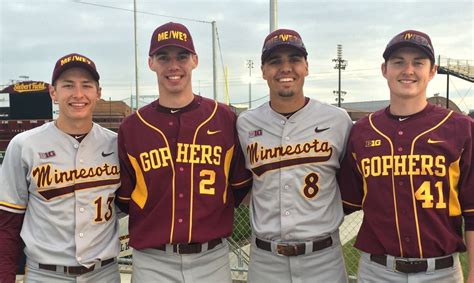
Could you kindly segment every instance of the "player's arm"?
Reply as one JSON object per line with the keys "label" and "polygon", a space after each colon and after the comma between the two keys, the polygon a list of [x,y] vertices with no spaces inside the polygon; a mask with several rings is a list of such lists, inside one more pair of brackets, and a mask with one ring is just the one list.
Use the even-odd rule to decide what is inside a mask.
{"label": "player's arm", "polygon": [[238,188],[234,188],[232,191],[234,196],[234,207],[237,207],[243,202],[248,204],[247,201],[243,201],[249,199],[247,198],[246,198],[252,187],[252,181],[251,176],[243,187]]}
{"label": "player's arm", "polygon": [[344,157],[342,161],[340,170],[337,175],[338,183],[341,194],[343,205],[344,213],[349,214],[362,209],[362,199],[363,195],[362,182],[363,182],[361,173],[358,168],[357,161],[355,157],[353,142],[354,136],[354,130],[352,130],[348,141],[346,151]]}
{"label": "player's arm", "polygon": [[231,187],[234,197],[234,206],[238,207],[246,197],[250,191],[252,187],[252,173],[245,168],[245,158],[239,140],[237,131],[235,131],[234,140],[234,151],[232,159],[230,175],[230,181]]}
{"label": "player's arm", "polygon": [[128,153],[126,148],[125,137],[126,133],[124,133],[122,126],[119,129],[117,141],[118,143],[118,152],[120,167],[120,173],[121,185],[117,192],[117,195],[115,199],[115,203],[121,212],[128,214],[131,194],[132,191],[135,186],[136,180],[135,173],[132,165],[128,157]]}
{"label": "player's arm", "polygon": [[[460,193],[459,197],[463,207],[463,212],[465,228],[465,239],[467,248],[469,264],[467,283],[474,283],[474,190],[473,192],[474,184],[474,165],[473,161],[474,155],[474,141],[473,137],[474,133],[474,120],[471,119],[470,125],[470,134],[467,135],[467,139],[463,146],[463,151],[460,160],[460,174],[459,189]],[[458,132],[469,132],[464,129],[458,129]],[[460,123],[456,124],[459,128]]]}
{"label": "player's arm", "polygon": [[27,161],[22,158],[23,146],[23,137],[17,134],[10,142],[7,148],[0,173],[0,187],[1,191],[0,196],[0,282],[14,282],[18,261],[21,254],[22,242],[20,237],[20,233],[29,197],[28,190],[29,184],[26,178],[29,166]]}
{"label": "player's arm", "polygon": [[24,214],[13,213],[8,211],[0,210],[0,282],[15,282],[15,276],[22,246],[21,242],[20,233],[23,221]]}

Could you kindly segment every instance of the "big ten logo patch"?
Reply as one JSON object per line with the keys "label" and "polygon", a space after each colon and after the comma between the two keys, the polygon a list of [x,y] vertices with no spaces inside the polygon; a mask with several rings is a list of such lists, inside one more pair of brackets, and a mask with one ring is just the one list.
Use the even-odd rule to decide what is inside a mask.
{"label": "big ten logo patch", "polygon": [[263,132],[262,133],[262,129],[257,129],[259,130],[254,130],[249,132],[249,138],[253,138],[255,137],[262,136]]}
{"label": "big ten logo patch", "polygon": [[48,152],[38,152],[38,154],[40,158],[41,159],[45,159],[50,158],[56,156],[55,151],[50,151]]}
{"label": "big ten logo patch", "polygon": [[365,143],[365,147],[376,147],[381,146],[381,140],[379,139],[375,140],[366,140]]}
{"label": "big ten logo patch", "polygon": [[189,36],[185,33],[180,31],[172,30],[168,30],[170,31],[165,31],[158,34],[157,40],[158,42],[163,40],[174,39],[187,42],[187,38]]}

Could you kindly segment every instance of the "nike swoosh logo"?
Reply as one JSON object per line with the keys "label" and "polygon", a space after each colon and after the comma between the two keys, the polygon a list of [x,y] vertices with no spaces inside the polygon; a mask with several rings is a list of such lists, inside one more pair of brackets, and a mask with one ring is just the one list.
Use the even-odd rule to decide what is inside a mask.
{"label": "nike swoosh logo", "polygon": [[329,129],[331,128],[329,127],[326,128],[320,129],[317,127],[315,129],[316,134],[317,133],[324,132],[325,131]]}
{"label": "nike swoosh logo", "polygon": [[401,117],[397,119],[401,122],[408,119],[410,117],[406,117],[402,118]]}
{"label": "nike swoosh logo", "polygon": [[427,142],[430,144],[433,144],[442,143],[446,141],[440,140],[432,140],[430,137]]}
{"label": "nike swoosh logo", "polygon": [[220,130],[213,131],[211,130],[207,130],[207,134],[209,135],[213,135],[218,133],[222,131]]}
{"label": "nike swoosh logo", "polygon": [[104,152],[100,153],[102,154],[102,157],[106,157],[111,155],[115,152],[106,153]]}
{"label": "nike swoosh logo", "polygon": [[180,111],[182,109],[179,109],[175,110],[170,110],[171,113],[175,113]]}

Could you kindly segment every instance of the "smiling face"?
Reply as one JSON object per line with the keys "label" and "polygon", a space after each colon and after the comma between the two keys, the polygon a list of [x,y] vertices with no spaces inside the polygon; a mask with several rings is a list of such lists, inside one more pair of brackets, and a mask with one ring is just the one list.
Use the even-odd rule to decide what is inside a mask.
{"label": "smiling face", "polygon": [[197,56],[182,48],[172,46],[165,47],[157,51],[153,56],[149,57],[149,68],[156,73],[158,81],[160,96],[169,96],[192,95],[192,87],[191,83],[192,77],[192,71],[197,67],[198,61]]}
{"label": "smiling face", "polygon": [[383,63],[381,68],[383,76],[386,78],[390,91],[391,100],[400,101],[414,99],[422,101],[426,101],[426,91],[429,81],[433,78],[436,73],[437,67],[432,65],[426,54],[417,48],[408,47],[404,47],[393,52],[387,62]]}
{"label": "smiling face", "polygon": [[97,81],[95,81],[89,72],[81,68],[72,68],[63,72],[50,89],[50,95],[53,101],[58,103],[59,110],[58,123],[64,125],[71,125],[83,122],[89,126],[92,122],[92,114],[97,101],[101,95],[101,90]]}
{"label": "smiling face", "polygon": [[294,48],[286,46],[284,46],[272,52],[272,54],[266,59],[261,68],[262,70],[262,77],[266,80],[270,90],[270,98],[276,99],[280,98],[303,97],[303,87],[305,78],[308,74],[308,64],[304,56],[301,52]]}

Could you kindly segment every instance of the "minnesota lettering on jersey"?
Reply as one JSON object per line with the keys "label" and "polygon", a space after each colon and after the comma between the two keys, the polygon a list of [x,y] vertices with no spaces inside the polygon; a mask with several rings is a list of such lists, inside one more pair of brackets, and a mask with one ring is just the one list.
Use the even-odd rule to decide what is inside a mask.
{"label": "minnesota lettering on jersey", "polygon": [[[282,168],[299,164],[314,163],[319,163],[327,161],[331,158],[333,150],[329,142],[315,139],[311,142],[301,143],[290,145],[280,146],[267,148],[261,145],[257,142],[248,145],[246,150],[249,157],[250,164],[253,165],[261,161],[262,163],[268,160],[271,162],[255,167],[251,169],[258,177],[268,171]],[[305,153],[304,157],[280,160],[280,158],[287,156],[299,155]],[[305,155],[310,153],[314,153],[314,155]]]}
{"label": "minnesota lettering on jersey", "polygon": [[[222,146],[203,145],[197,144],[177,143],[176,163],[202,164],[221,165]],[[169,148],[167,147],[153,149],[147,152],[143,152],[139,155],[142,168],[146,172],[152,169],[157,169],[170,166],[173,157]]]}
{"label": "minnesota lettering on jersey", "polygon": [[447,169],[446,166],[446,160],[445,156],[439,155],[435,156],[429,155],[424,155],[415,154],[411,155],[390,155],[376,156],[368,158],[364,158],[360,161],[362,172],[365,178],[370,176],[374,177],[383,176],[387,176],[391,174],[395,176],[414,175],[426,175],[442,177],[446,176]]}
{"label": "minnesota lettering on jersey", "polygon": [[[107,185],[119,183],[120,170],[118,166],[104,163],[102,166],[76,169],[65,171],[61,171],[53,168],[52,164],[47,164],[39,166],[33,168],[32,175],[35,180],[36,186],[38,189],[38,193],[40,194],[48,200],[55,197],[74,192],[75,190],[86,189]],[[110,179],[92,180],[96,177],[101,177],[104,176],[115,176],[118,178]],[[72,183],[78,183],[70,186],[61,187],[62,184],[70,184]]]}

